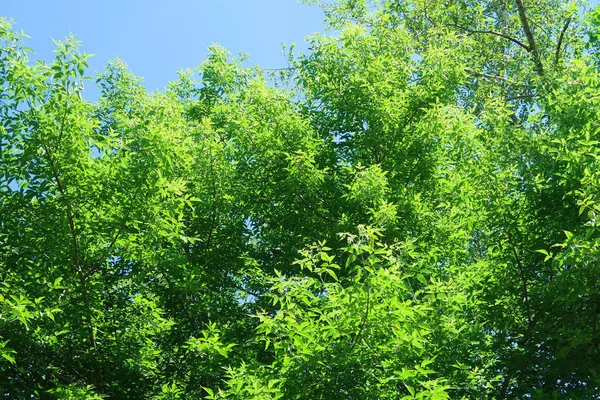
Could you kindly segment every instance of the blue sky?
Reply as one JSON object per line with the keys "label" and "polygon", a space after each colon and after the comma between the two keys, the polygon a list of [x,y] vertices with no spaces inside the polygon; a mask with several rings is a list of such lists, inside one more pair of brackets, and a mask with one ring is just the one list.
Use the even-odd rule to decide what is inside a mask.
{"label": "blue sky", "polygon": [[293,0],[109,0],[95,2],[80,0],[5,0],[0,15],[14,21],[13,29],[24,31],[31,38],[25,43],[37,53],[34,57],[48,60],[52,58],[54,45],[51,39],[59,40],[72,33],[81,41],[83,52],[96,54],[90,61],[90,74],[101,71],[109,60],[118,56],[126,62],[135,74],[144,78],[145,87],[152,90],[165,88],[168,82],[177,78],[176,72],[185,68],[192,68],[200,64],[207,54],[207,47],[213,43],[219,43],[235,54],[240,52],[251,53],[250,64],[259,64],[265,68],[274,68],[287,66],[281,45],[296,43],[298,52],[308,49],[304,37],[325,30],[322,23],[323,13],[319,8],[305,5]]}

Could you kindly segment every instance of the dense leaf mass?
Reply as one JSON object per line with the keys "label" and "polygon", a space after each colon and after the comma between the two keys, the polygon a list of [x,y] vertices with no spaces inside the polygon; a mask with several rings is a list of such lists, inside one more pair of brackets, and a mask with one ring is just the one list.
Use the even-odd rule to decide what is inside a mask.
{"label": "dense leaf mass", "polygon": [[259,69],[215,46],[197,71],[185,71],[163,92],[148,93],[120,59],[113,61],[95,78],[101,96],[93,103],[82,98],[88,60],[73,37],[58,43],[53,62],[31,62],[22,37],[4,20],[0,21],[0,397],[14,399],[522,399],[600,399],[600,229],[596,224],[600,208],[600,13],[559,0],[342,0],[323,3],[330,35],[313,35],[307,55],[289,54],[289,67],[278,71]]}

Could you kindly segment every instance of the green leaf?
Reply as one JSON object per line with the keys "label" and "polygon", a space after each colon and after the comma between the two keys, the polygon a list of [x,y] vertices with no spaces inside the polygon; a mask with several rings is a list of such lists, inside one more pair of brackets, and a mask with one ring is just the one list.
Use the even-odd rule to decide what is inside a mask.
{"label": "green leaf", "polygon": [[2,351],[1,356],[8,361],[13,364],[16,364],[16,361],[14,357],[10,354],[5,351]]}

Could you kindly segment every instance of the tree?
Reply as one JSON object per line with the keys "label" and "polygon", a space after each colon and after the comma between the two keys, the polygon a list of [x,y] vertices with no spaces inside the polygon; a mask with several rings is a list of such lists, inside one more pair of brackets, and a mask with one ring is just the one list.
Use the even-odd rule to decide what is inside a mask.
{"label": "tree", "polygon": [[148,93],[121,60],[114,60],[95,80],[102,94],[95,104],[81,98],[88,56],[79,52],[75,38],[58,43],[54,62],[31,64],[21,36],[3,19],[0,30],[0,168],[0,305],[0,387],[8,398],[286,398],[583,398],[598,398],[599,317],[597,214],[600,210],[598,157],[598,13],[555,1],[341,1],[322,3],[334,35],[314,35],[308,55],[290,55],[288,68],[275,72],[247,66],[218,46],[195,72],[184,70],[165,92]]}

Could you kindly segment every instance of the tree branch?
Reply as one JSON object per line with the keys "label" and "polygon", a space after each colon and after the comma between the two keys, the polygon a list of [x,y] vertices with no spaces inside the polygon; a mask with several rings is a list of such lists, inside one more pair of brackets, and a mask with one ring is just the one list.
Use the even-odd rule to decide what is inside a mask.
{"label": "tree branch", "polygon": [[235,289],[245,293],[254,297],[258,299],[262,296],[260,293],[252,291],[234,283],[233,286]]}
{"label": "tree branch", "polygon": [[501,76],[488,74],[475,71],[469,68],[468,67],[465,71],[465,72],[476,77],[486,78],[487,79],[498,80],[504,82],[508,84],[522,87],[527,88],[534,88],[534,86],[532,85],[527,85],[518,83],[511,80],[507,78],[505,78]]}
{"label": "tree branch", "polygon": [[97,271],[98,267],[103,260],[104,259],[109,256],[111,251],[119,237],[123,228],[125,228],[125,225],[121,226],[123,227],[117,230],[117,232],[106,249],[106,253],[104,258],[99,260],[95,262],[94,263],[90,269],[85,275],[86,279],[90,277],[93,273]]}
{"label": "tree branch", "polygon": [[266,71],[270,72],[277,71],[294,71],[298,69],[295,67],[283,67],[281,68],[260,68],[261,71]]}
{"label": "tree branch", "polygon": [[352,352],[358,340],[358,339],[364,328],[368,319],[369,314],[370,310],[370,288],[367,282],[366,286],[367,292],[367,303],[365,309],[365,313],[358,331],[357,331],[351,344],[350,354]]}
{"label": "tree branch", "polygon": [[560,57],[560,53],[562,44],[564,37],[565,34],[574,16],[570,16],[567,20],[559,36],[556,49],[554,66],[556,67],[558,64]]}
{"label": "tree branch", "polygon": [[526,304],[526,308],[529,326],[531,327],[533,325],[533,321],[531,313],[529,298],[528,291],[527,281],[524,272],[524,268],[516,249],[513,244],[511,235],[507,231],[507,234],[514,257],[520,272],[520,277],[522,284],[524,300]]}
{"label": "tree branch", "polygon": [[[76,233],[74,219],[70,203],[67,206],[67,217],[73,244],[73,262],[80,282],[83,298],[87,309],[86,322],[88,326],[89,338],[90,346],[95,349],[97,348],[93,325],[91,318],[91,306],[87,290],[86,280],[86,276],[84,275],[80,261],[78,237]],[[47,146],[43,145],[43,148],[51,167],[54,179],[60,192],[63,197],[66,197],[66,192],[59,177],[55,162]]]}
{"label": "tree branch", "polygon": [[508,389],[508,387],[511,381],[514,374],[514,372],[511,372],[506,375],[500,390],[498,400],[501,400],[506,398],[506,393]]}
{"label": "tree branch", "polygon": [[[75,227],[75,223],[71,204],[67,203],[67,218],[72,239],[73,245],[73,262],[80,284],[84,302],[87,309],[86,322],[88,326],[89,340],[90,346],[94,349],[98,348],[95,336],[93,323],[91,317],[91,306],[87,289],[86,276],[84,275],[80,259],[79,243]],[[66,190],[61,181],[55,161],[47,145],[43,144],[42,146],[52,171],[53,177],[60,192],[63,197],[68,198]],[[62,138],[64,132],[68,105],[65,105],[65,111],[62,118],[59,130],[59,138]]]}
{"label": "tree branch", "polygon": [[510,101],[523,99],[532,98],[539,96],[539,94],[537,93],[531,93],[529,94],[523,94],[510,97],[506,98],[505,101]]}
{"label": "tree branch", "polygon": [[544,70],[535,41],[534,37],[531,30],[527,17],[525,13],[525,8],[523,4],[522,0],[515,0],[517,7],[522,27],[528,42],[528,46],[524,47],[530,52],[535,65],[538,75],[543,76],[544,74]]}
{"label": "tree branch", "polygon": [[210,229],[208,235],[206,242],[206,250],[210,251],[213,233],[216,227],[217,216],[216,201],[217,195],[216,178],[214,170],[214,161],[213,154],[211,151],[210,162],[210,168],[212,192],[212,199],[211,210],[212,216]]}
{"label": "tree branch", "polygon": [[330,218],[324,215],[314,208],[310,203],[303,195],[298,193],[297,195],[308,207],[316,216],[331,223],[336,223],[337,221]]}
{"label": "tree branch", "polygon": [[470,33],[477,34],[488,34],[496,36],[501,37],[510,41],[521,47],[527,51],[531,51],[530,47],[520,41],[516,39],[511,36],[496,31],[490,30],[476,30],[455,24],[448,24],[450,25]]}

